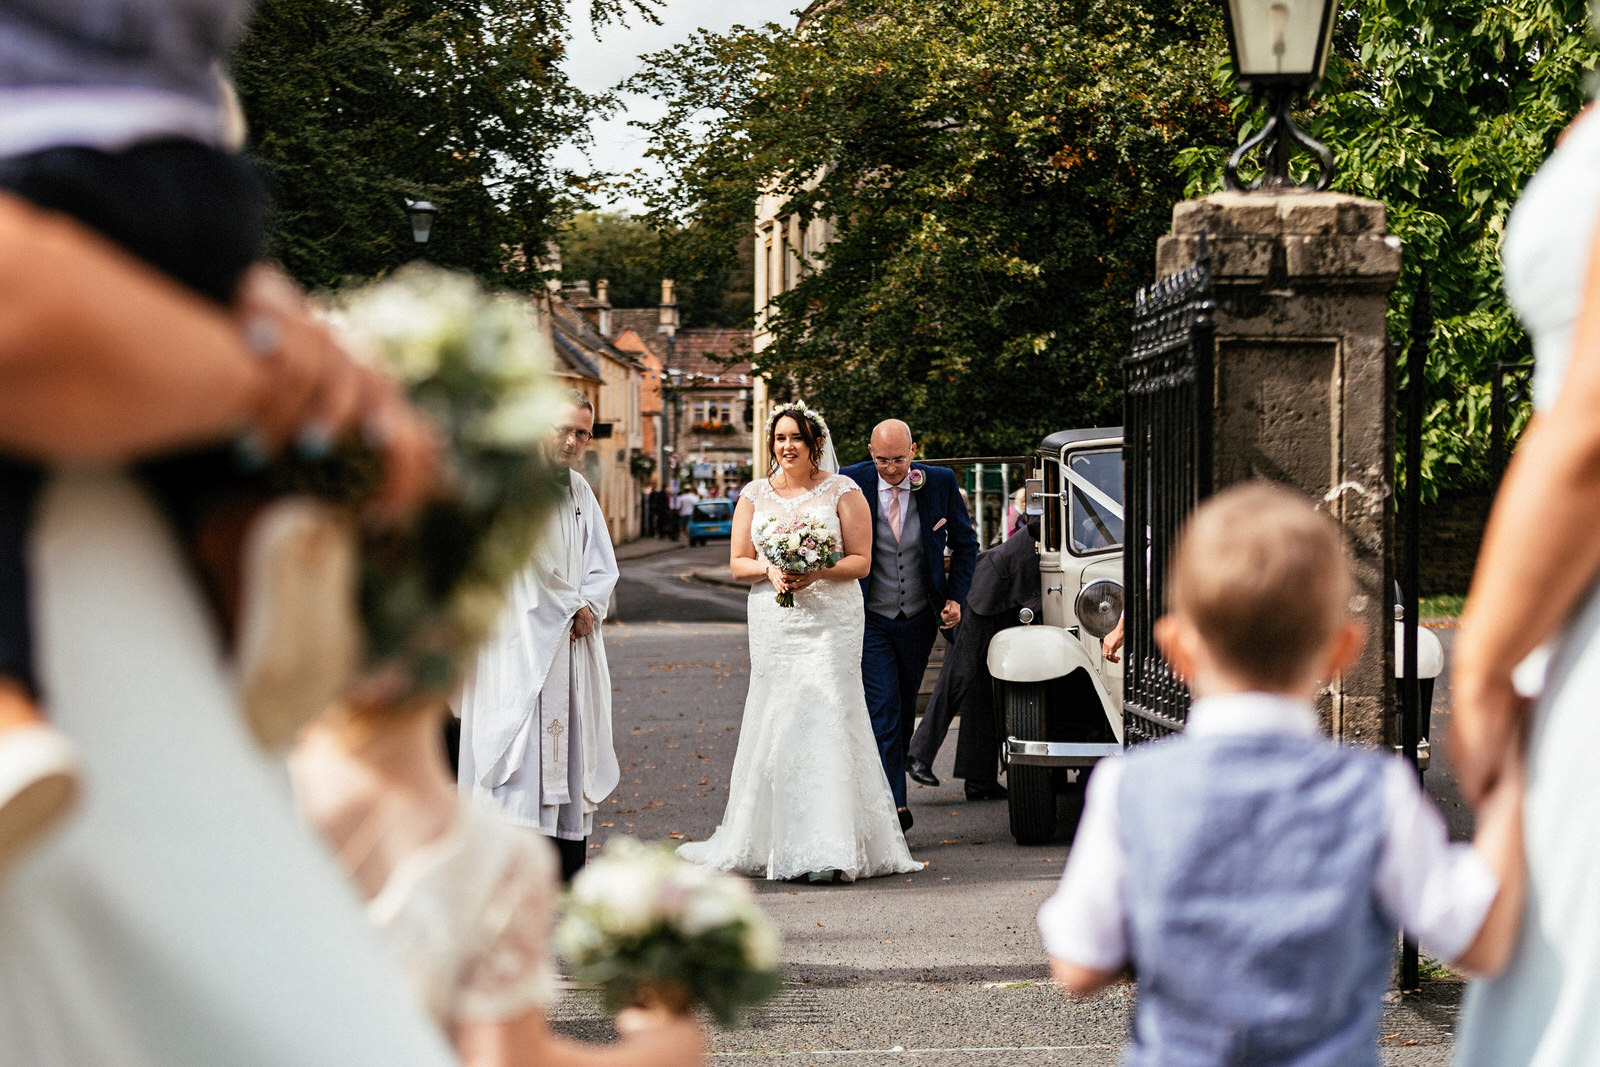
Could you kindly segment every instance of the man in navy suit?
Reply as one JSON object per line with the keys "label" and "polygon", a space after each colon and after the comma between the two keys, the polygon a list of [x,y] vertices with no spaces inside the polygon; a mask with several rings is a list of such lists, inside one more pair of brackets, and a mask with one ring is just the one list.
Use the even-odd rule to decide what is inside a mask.
{"label": "man in navy suit", "polygon": [[[953,472],[912,462],[916,450],[908,426],[898,419],[880,422],[871,435],[870,461],[846,467],[840,473],[858,482],[872,509],[874,534],[871,572],[862,581],[866,612],[862,670],[866,699],[882,761],[904,830],[913,822],[906,804],[905,751],[914,725],[916,696],[939,627],[958,623],[977,559],[976,539]],[[944,561],[947,542],[951,551],[948,576]]]}

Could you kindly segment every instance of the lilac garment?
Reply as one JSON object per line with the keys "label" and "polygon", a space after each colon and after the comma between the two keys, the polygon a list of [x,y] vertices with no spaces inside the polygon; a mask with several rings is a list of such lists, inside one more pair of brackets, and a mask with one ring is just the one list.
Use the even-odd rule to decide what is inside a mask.
{"label": "lilac garment", "polygon": [[0,157],[16,156],[68,144],[114,151],[142,141],[176,136],[218,146],[225,138],[223,99],[218,76],[220,65],[238,39],[250,6],[247,0],[0,0]]}
{"label": "lilac garment", "polygon": [[0,86],[13,89],[28,86],[113,86],[158,89],[216,102],[218,98],[213,65],[227,55],[239,36],[250,6],[247,0],[0,0]]}

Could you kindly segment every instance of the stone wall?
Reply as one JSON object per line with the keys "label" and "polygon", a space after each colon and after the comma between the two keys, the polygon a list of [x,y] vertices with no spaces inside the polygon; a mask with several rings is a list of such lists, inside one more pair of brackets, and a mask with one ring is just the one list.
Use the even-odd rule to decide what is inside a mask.
{"label": "stone wall", "polygon": [[[1265,478],[1295,486],[1319,502],[1347,531],[1356,588],[1350,609],[1375,634],[1387,634],[1392,626],[1387,590],[1392,582],[1394,390],[1385,321],[1386,300],[1400,273],[1400,242],[1387,234],[1384,205],[1338,193],[1290,192],[1223,193],[1175,206],[1172,233],[1157,245],[1157,276],[1165,276],[1194,263],[1203,233],[1210,258],[1216,304],[1213,419],[1213,482],[1216,490],[1246,479]],[[1352,669],[1321,694],[1320,707],[1327,732],[1347,742],[1377,745],[1390,741],[1393,699],[1392,641],[1375,640]]]}
{"label": "stone wall", "polygon": [[[1448,495],[1421,506],[1420,533],[1421,596],[1463,594],[1467,591],[1482,539],[1492,496],[1485,492]],[[1397,520],[1395,533],[1397,554],[1402,543],[1403,529]]]}

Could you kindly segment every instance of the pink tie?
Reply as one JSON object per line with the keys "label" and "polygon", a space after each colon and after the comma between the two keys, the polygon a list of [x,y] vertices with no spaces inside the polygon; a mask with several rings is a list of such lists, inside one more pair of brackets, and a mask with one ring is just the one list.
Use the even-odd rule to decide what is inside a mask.
{"label": "pink tie", "polygon": [[900,539],[902,520],[900,497],[902,486],[891,486],[891,497],[888,515],[888,520],[897,543]]}

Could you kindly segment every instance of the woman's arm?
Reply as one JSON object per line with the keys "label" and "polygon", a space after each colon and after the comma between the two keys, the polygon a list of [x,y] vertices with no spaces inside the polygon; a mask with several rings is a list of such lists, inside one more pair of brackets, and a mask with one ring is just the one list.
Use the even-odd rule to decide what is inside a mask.
{"label": "woman's arm", "polygon": [[837,504],[842,533],[844,556],[833,567],[821,572],[815,572],[817,576],[840,581],[862,579],[870,573],[873,537],[871,513],[863,493],[849,490],[841,496]]}
{"label": "woman's arm", "polygon": [[648,1022],[640,1024],[641,1012],[620,1013],[617,1026],[623,1036],[613,1045],[590,1045],[558,1037],[551,1032],[542,1011],[534,1009],[515,1019],[496,1022],[469,1022],[456,1026],[452,1040],[464,1067],[686,1067],[703,1062],[703,1042],[700,1028],[690,1017],[650,1018]]}
{"label": "woman's arm", "polygon": [[267,374],[224,313],[65,217],[37,210],[14,198],[0,194],[0,449],[44,460],[115,460],[221,440],[244,428],[262,400]]}
{"label": "woman's arm", "polygon": [[373,509],[382,518],[398,518],[413,509],[432,489],[438,465],[438,445],[432,429],[385,376],[350,359],[308,309],[299,290],[276,269],[259,265],[246,274],[231,316],[73,221],[0,193],[0,450],[44,461],[124,461],[228,440],[245,433],[268,454],[301,434],[331,440],[360,429],[385,452],[385,480]]}
{"label": "woman's arm", "polygon": [[752,539],[752,526],[754,507],[748,489],[740,497],[735,509],[730,544],[730,572],[735,580],[752,584],[768,580],[779,593],[785,591],[782,572],[776,567],[759,558]]}
{"label": "woman's arm", "polygon": [[1521,751],[1513,750],[1507,757],[1493,789],[1479,805],[1473,847],[1498,879],[1499,889],[1475,938],[1454,962],[1476,975],[1491,976],[1503,969],[1516,945],[1526,896],[1526,864],[1522,831],[1524,782]]}
{"label": "woman's arm", "polygon": [[1526,704],[1512,689],[1511,671],[1530,651],[1551,636],[1571,614],[1600,569],[1600,475],[1600,331],[1600,274],[1596,262],[1600,233],[1591,242],[1590,261],[1566,379],[1553,407],[1529,426],[1493,506],[1455,649],[1453,691],[1455,703],[1451,737],[1460,788],[1470,801],[1483,798],[1525,718]]}

